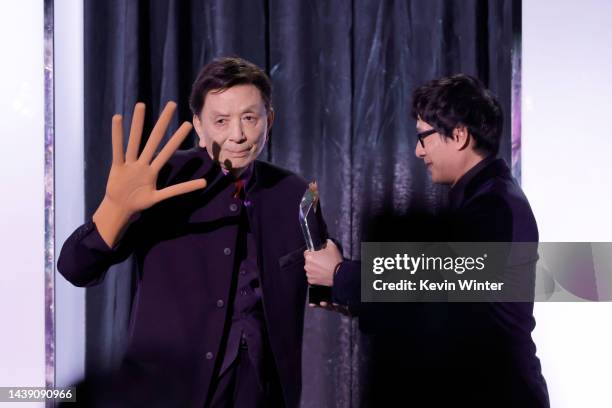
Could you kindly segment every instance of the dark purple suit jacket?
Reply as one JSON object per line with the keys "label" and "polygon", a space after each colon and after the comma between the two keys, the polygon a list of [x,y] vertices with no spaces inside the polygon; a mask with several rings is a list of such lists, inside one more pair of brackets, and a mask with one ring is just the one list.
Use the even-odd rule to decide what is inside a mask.
{"label": "dark purple suit jacket", "polygon": [[[535,326],[533,302],[457,303],[360,303],[361,262],[344,261],[334,278],[333,294],[335,302],[347,305],[352,312],[360,316],[360,327],[363,332],[371,334],[371,380],[368,402],[385,407],[397,394],[398,389],[406,388],[405,401],[420,406],[513,407],[549,407],[548,393],[531,333]],[[468,171],[449,192],[449,212],[442,217],[428,220],[422,231],[405,236],[419,227],[418,220],[385,220],[381,228],[386,229],[374,241],[509,242],[539,242],[537,224],[527,199],[503,160],[489,157]],[[520,278],[533,285],[537,252],[530,257],[533,263],[520,269],[527,274]],[[394,236],[388,225],[392,225],[400,236]]]}
{"label": "dark purple suit jacket", "polygon": [[[71,235],[63,246],[57,268],[65,278],[77,286],[89,286],[101,281],[110,266],[124,260],[133,252],[138,264],[137,289],[132,308],[129,343],[123,367],[136,367],[143,380],[158,373],[166,377],[179,378],[190,406],[203,406],[212,381],[213,369],[224,346],[223,337],[229,323],[233,272],[237,266],[234,256],[237,243],[240,203],[233,195],[235,188],[230,177],[224,176],[217,163],[212,161],[204,148],[178,152],[160,172],[158,183],[159,188],[204,176],[209,184],[204,190],[169,199],[143,212],[138,220],[131,225],[117,247],[111,249],[104,243],[92,222],[85,223]],[[301,388],[301,359],[303,322],[307,289],[303,255],[305,245],[298,221],[298,204],[307,187],[306,181],[292,173],[264,162],[256,161],[254,165],[252,186],[247,197],[252,203],[248,211],[249,221],[256,239],[265,318],[269,338],[286,406],[293,407],[299,404]],[[319,227],[315,233],[325,240],[327,231],[319,210]]]}

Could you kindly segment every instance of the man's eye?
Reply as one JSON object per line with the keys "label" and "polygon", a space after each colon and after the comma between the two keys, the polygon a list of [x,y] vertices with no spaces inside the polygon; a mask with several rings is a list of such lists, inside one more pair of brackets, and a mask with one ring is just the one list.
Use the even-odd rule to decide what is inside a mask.
{"label": "man's eye", "polygon": [[256,120],[255,116],[249,115],[248,115],[243,118],[243,119],[247,121],[248,122],[254,122]]}
{"label": "man's eye", "polygon": [[222,118],[218,119],[214,122],[218,125],[224,125],[226,123],[226,119]]}

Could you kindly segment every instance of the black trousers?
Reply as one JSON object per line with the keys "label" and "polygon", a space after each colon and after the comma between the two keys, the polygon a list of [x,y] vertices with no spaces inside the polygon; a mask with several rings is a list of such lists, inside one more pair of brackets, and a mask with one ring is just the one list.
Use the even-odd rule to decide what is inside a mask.
{"label": "black trousers", "polygon": [[[214,383],[212,389],[212,394],[206,407],[213,408],[232,408],[236,407],[245,408],[280,408],[284,406],[279,382],[277,376],[268,374],[267,378],[259,379],[256,371],[249,358],[248,350],[245,346],[241,345],[238,355],[234,362],[217,379]],[[266,369],[266,373],[271,372]]]}

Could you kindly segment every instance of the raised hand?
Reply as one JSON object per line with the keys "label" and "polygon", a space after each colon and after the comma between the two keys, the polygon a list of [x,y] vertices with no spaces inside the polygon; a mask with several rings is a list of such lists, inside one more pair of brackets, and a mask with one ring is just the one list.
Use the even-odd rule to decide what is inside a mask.
{"label": "raised hand", "polygon": [[145,115],[145,104],[137,103],[134,110],[127,150],[124,156],[122,119],[122,115],[114,115],[112,121],[112,144],[113,160],[107,184],[105,197],[93,217],[95,223],[100,234],[109,247],[113,246],[127,225],[132,216],[167,198],[201,189],[206,186],[206,180],[202,179],[192,180],[157,190],[156,182],[159,171],[188,135],[192,127],[187,121],[183,123],[154,159],[154,154],[166,131],[169,123],[176,109],[175,102],[168,102],[152,131],[142,152],[138,158],[138,149],[140,145]]}

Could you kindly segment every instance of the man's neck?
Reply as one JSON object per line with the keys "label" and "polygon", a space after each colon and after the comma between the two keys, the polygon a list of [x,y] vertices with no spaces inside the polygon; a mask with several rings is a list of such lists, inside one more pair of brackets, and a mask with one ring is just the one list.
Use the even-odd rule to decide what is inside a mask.
{"label": "man's neck", "polygon": [[460,164],[459,168],[458,175],[455,179],[451,185],[451,188],[470,170],[479,163],[485,159],[485,156],[475,152],[474,153],[468,154]]}
{"label": "man's neck", "polygon": [[247,168],[235,169],[237,168],[227,169],[224,167],[222,167],[223,172],[232,176],[233,178],[238,179],[242,176],[246,169]]}
{"label": "man's neck", "polygon": [[247,166],[243,168],[235,168],[227,169],[224,165],[220,163],[223,173],[227,175],[231,175],[235,180],[241,179],[247,182],[251,175],[252,171],[253,163],[252,163]]}

